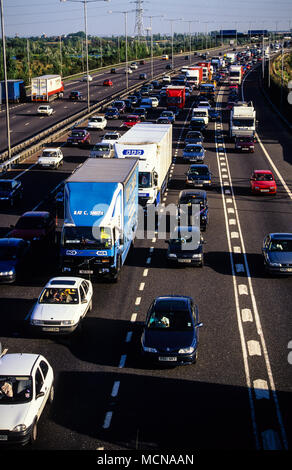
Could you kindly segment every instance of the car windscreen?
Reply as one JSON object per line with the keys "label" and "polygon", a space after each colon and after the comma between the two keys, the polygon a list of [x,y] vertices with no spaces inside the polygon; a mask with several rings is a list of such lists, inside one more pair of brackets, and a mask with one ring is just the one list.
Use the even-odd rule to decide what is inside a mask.
{"label": "car windscreen", "polygon": [[193,326],[190,314],[185,304],[179,301],[175,302],[166,302],[159,303],[155,306],[153,311],[150,315],[147,323],[147,327],[151,329],[167,330],[180,331],[188,331],[193,329]]}
{"label": "car windscreen", "polygon": [[62,239],[63,246],[67,249],[92,250],[99,249],[112,248],[112,242],[111,233],[110,229],[101,227],[91,227],[81,226],[79,227],[65,227],[62,235],[63,241]]}
{"label": "car windscreen", "polygon": [[151,185],[151,173],[149,172],[139,172],[139,188],[149,188]]}
{"label": "car windscreen", "polygon": [[188,172],[188,174],[195,175],[208,175],[209,173],[209,172],[208,168],[204,167],[191,167]]}
{"label": "car windscreen", "polygon": [[21,217],[17,222],[15,226],[16,229],[41,229],[45,228],[46,224],[46,222],[43,218],[39,217]]}
{"label": "car windscreen", "polygon": [[268,174],[256,174],[255,176],[255,180],[258,181],[273,181],[273,179],[272,175]]}
{"label": "car windscreen", "polygon": [[93,147],[93,151],[102,151],[106,152],[110,150],[109,146],[107,145],[96,145]]}
{"label": "car windscreen", "polygon": [[33,389],[32,378],[29,376],[6,376],[0,375],[0,406],[5,404],[10,405],[24,403],[31,401],[33,394]]}
{"label": "car windscreen", "polygon": [[72,131],[71,136],[74,137],[82,137],[86,134],[84,132],[78,131]]}
{"label": "car windscreen", "polygon": [[74,304],[78,303],[78,290],[75,288],[54,288],[50,287],[44,289],[40,297],[39,302],[41,304]]}
{"label": "car windscreen", "polygon": [[103,139],[106,140],[111,140],[118,139],[118,135],[114,134],[108,134],[104,136]]}
{"label": "car windscreen", "polygon": [[269,249],[270,251],[287,252],[292,252],[292,239],[272,239],[271,243],[270,241]]}
{"label": "car windscreen", "polygon": [[55,157],[57,156],[57,152],[53,151],[43,151],[42,155],[40,156],[43,157]]}
{"label": "car windscreen", "polygon": [[203,151],[203,148],[199,146],[188,145],[186,146],[184,151],[188,153],[190,152],[191,153],[198,153]]}
{"label": "car windscreen", "polygon": [[205,117],[207,116],[207,112],[206,111],[202,112],[204,111],[194,111],[193,115],[197,117]]}

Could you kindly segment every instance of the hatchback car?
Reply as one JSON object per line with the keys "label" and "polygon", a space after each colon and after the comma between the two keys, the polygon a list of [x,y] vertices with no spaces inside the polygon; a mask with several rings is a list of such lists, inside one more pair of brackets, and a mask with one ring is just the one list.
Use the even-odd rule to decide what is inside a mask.
{"label": "hatchback car", "polygon": [[105,118],[110,119],[119,119],[120,117],[120,113],[117,108],[108,108],[105,112]]}
{"label": "hatchback car", "polygon": [[7,354],[1,356],[0,365],[0,413],[1,417],[0,426],[0,438],[1,444],[12,445],[25,445],[29,443],[33,444],[37,438],[37,432],[38,422],[45,406],[47,402],[52,403],[54,396],[54,375],[53,370],[50,364],[44,356],[37,354],[19,353]]}
{"label": "hatchback car", "polygon": [[53,113],[53,108],[49,105],[40,105],[37,110],[37,113],[43,115],[51,116]]}
{"label": "hatchback car", "polygon": [[138,66],[136,62],[132,62],[130,65],[130,68],[134,70],[138,69]]}
{"label": "hatchback car", "polygon": [[69,100],[75,101],[79,101],[82,100],[82,93],[79,91],[71,91],[69,95]]}
{"label": "hatchback car", "polygon": [[103,86],[113,86],[113,84],[112,80],[108,79],[105,79],[103,82]]}
{"label": "hatchback car", "polygon": [[123,126],[127,128],[131,128],[132,127],[136,124],[141,122],[141,120],[139,116],[137,115],[129,115],[127,116],[126,117],[124,123],[123,121]]}
{"label": "hatchback car", "polygon": [[168,264],[171,266],[176,265],[188,265],[202,267],[204,263],[203,242],[199,226],[193,225],[185,226],[181,225],[175,228],[174,232],[169,240],[165,240],[168,244],[167,257]]}
{"label": "hatchback car", "polygon": [[185,161],[202,162],[204,161],[205,155],[205,150],[203,146],[199,144],[187,144],[183,151],[182,157]]}
{"label": "hatchback car", "polygon": [[12,230],[8,234],[8,238],[19,238],[30,241],[35,244],[38,243],[54,243],[55,241],[56,222],[54,217],[50,213],[46,211],[28,211],[23,214],[18,220],[15,226],[10,226]]}
{"label": "hatchback car", "polygon": [[202,144],[204,140],[204,138],[201,132],[199,131],[188,131],[184,141],[185,145],[190,144]]}
{"label": "hatchback car", "polygon": [[91,129],[95,129],[102,130],[106,127],[107,123],[107,118],[106,120],[105,116],[92,116],[89,120],[87,126],[87,128]]}
{"label": "hatchback car", "polygon": [[206,124],[203,118],[202,119],[196,118],[194,119],[192,118],[189,125],[189,130],[195,130],[201,132],[205,130],[206,128]]}
{"label": "hatchback car", "polygon": [[198,187],[206,187],[210,188],[212,184],[212,178],[211,180],[212,175],[207,164],[194,164],[189,167],[189,168],[186,174],[186,180],[185,182],[187,186]]}
{"label": "hatchback car", "polygon": [[14,238],[0,238],[0,283],[13,283],[17,278],[23,271],[26,265],[29,260],[30,246],[30,242],[22,239]]}
{"label": "hatchback car", "polygon": [[33,307],[30,316],[30,324],[33,329],[43,333],[58,334],[69,334],[75,331],[80,325],[87,312],[92,309],[92,300],[93,290],[91,281],[78,277],[68,277],[63,276],[53,278],[48,282],[42,291],[36,303]]}
{"label": "hatchback car", "polygon": [[264,265],[267,272],[271,274],[284,275],[292,275],[292,233],[270,233],[264,237],[262,251],[264,259]]}
{"label": "hatchback car", "polygon": [[63,161],[64,157],[60,147],[56,147],[58,148],[47,148],[43,149],[42,153],[38,159],[38,164],[40,167],[57,169],[59,166],[63,165]]}
{"label": "hatchback car", "polygon": [[[209,222],[209,214],[208,207],[207,194],[205,190],[191,189],[187,189],[180,192],[178,202],[178,215],[177,217],[180,222],[187,223],[193,225],[199,225],[200,221],[200,230],[205,231]],[[199,211],[200,219],[196,219],[197,215],[195,211],[194,205],[198,205]]]}
{"label": "hatchback car", "polygon": [[107,132],[103,137],[102,139],[102,143],[108,142],[113,143],[117,142],[121,135],[119,132],[115,131],[110,131],[112,132]]}
{"label": "hatchback car", "polygon": [[199,323],[198,312],[198,308],[191,297],[170,295],[157,297],[151,304],[147,314],[144,328],[141,339],[141,346],[142,356],[147,360],[157,364],[178,365],[195,363],[197,358],[198,336],[197,329],[203,325]]}
{"label": "hatchback car", "polygon": [[85,146],[89,146],[90,144],[90,133],[85,129],[73,129],[67,139],[67,145]]}
{"label": "hatchback car", "polygon": [[0,203],[8,204],[12,207],[13,206],[21,200],[23,196],[23,187],[21,181],[12,179],[1,179],[0,182]]}
{"label": "hatchback car", "polygon": [[250,186],[252,193],[259,194],[276,194],[277,190],[277,186],[273,174],[270,170],[254,170],[251,176],[250,181]]}
{"label": "hatchback car", "polygon": [[112,158],[114,155],[114,148],[112,143],[108,142],[97,142],[93,147],[90,152],[89,158]]}

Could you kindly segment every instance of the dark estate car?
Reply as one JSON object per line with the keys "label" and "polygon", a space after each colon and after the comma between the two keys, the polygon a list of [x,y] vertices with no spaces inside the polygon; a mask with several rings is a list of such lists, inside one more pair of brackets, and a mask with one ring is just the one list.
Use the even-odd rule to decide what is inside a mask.
{"label": "dark estate car", "polygon": [[28,256],[30,249],[30,242],[22,239],[16,238],[2,238],[0,241],[0,283],[11,283],[15,282],[15,281],[28,260]]}
{"label": "dark estate car", "polygon": [[198,187],[211,187],[212,183],[212,178],[211,180],[212,175],[207,164],[191,164],[186,174],[186,184],[187,186]]}
{"label": "dark estate car", "polygon": [[[205,231],[209,222],[209,217],[208,206],[207,195],[206,191],[202,190],[191,189],[187,189],[180,192],[178,202],[178,219],[189,224],[194,224],[194,217],[197,217],[192,206],[196,204],[199,205],[200,215],[200,230]],[[184,216],[186,220],[182,220]]]}
{"label": "dark estate car", "polygon": [[72,129],[71,133],[67,139],[67,144],[70,145],[77,145],[86,146],[90,145],[90,134],[87,130],[83,129]]}
{"label": "dark estate car", "polygon": [[24,213],[18,220],[15,226],[11,226],[12,230],[8,235],[9,238],[19,238],[33,242],[46,242],[53,243],[55,240],[56,223],[54,218],[49,212],[43,211],[30,211]]}
{"label": "dark estate car", "polygon": [[196,362],[197,357],[198,337],[197,328],[202,326],[198,319],[198,308],[191,297],[170,295],[166,296],[157,297],[151,304],[147,314],[144,330],[141,339],[142,354],[144,358],[157,364],[172,365],[190,364]]}
{"label": "dark estate car", "polygon": [[292,233],[270,233],[264,238],[262,251],[264,258],[264,265],[267,272],[271,274],[284,275],[292,275]]}
{"label": "dark estate car", "polygon": [[141,108],[139,107],[135,109],[135,115],[139,116],[142,122],[143,121],[147,118],[147,111],[146,109],[141,107]]}
{"label": "dark estate car", "polygon": [[10,206],[14,206],[15,203],[22,199],[23,191],[22,183],[19,181],[12,179],[1,179],[0,182],[0,203],[8,203]]}

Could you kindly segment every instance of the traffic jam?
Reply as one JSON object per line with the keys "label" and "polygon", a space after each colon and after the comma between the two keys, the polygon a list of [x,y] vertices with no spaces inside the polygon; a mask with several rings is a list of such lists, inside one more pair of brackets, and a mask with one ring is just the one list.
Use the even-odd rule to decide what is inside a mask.
{"label": "traffic jam", "polygon": [[[0,281],[4,289],[9,283],[9,296],[13,297],[14,288],[32,283],[34,298],[26,312],[24,330],[28,338],[54,341],[64,337],[67,342],[84,335],[86,319],[95,315],[99,292],[106,283],[105,294],[114,298],[117,287],[139,255],[139,243],[149,242],[152,248],[143,268],[145,279],[152,266],[153,243],[160,238],[165,245],[156,256],[166,272],[173,269],[178,277],[200,280],[210,260],[209,238],[216,230],[216,198],[222,196],[225,214],[235,214],[231,204],[234,197],[228,166],[227,153],[233,157],[252,159],[258,145],[257,134],[259,123],[254,102],[244,98],[244,83],[249,74],[261,65],[262,53],[258,45],[220,53],[209,58],[203,53],[194,65],[186,65],[177,70],[171,70],[168,55],[161,58],[167,65],[162,78],[150,81],[145,73],[140,74],[141,86],[130,94],[116,99],[101,113],[92,114],[86,121],[73,128],[57,143],[52,142],[36,155],[33,165],[40,173],[40,185],[49,171],[66,175],[34,210],[26,209],[0,240]],[[45,354],[29,350],[12,353],[7,350],[4,335],[1,341],[0,376],[0,445],[34,445],[38,437],[38,424],[47,404],[53,404],[58,394],[56,383],[57,372]],[[140,368],[150,369],[185,365],[195,367],[200,360],[199,333],[206,328],[203,313],[191,289],[188,295],[182,295],[178,287],[177,292],[167,295],[164,290],[148,303],[135,353]],[[287,277],[292,274],[292,233],[282,232],[276,226],[257,243],[261,248],[261,262],[266,276]],[[277,198],[279,182],[270,165],[253,168],[240,198]],[[18,178],[10,178],[8,172],[0,181],[0,201],[6,214],[23,206],[24,193],[29,190]],[[70,153],[82,156],[71,174],[65,174],[64,167]],[[240,252],[231,245],[237,231],[228,226],[230,252],[237,256]],[[37,112],[53,117],[51,105],[41,104]],[[70,92],[68,100],[83,100],[82,92],[75,90]],[[129,64],[128,74],[140,67],[139,61]],[[113,87],[115,79],[103,80],[102,86]],[[234,272],[242,266],[232,260]],[[117,70],[111,69],[111,76],[115,76]],[[34,262],[42,268],[35,270]],[[44,283],[35,282],[38,276]],[[47,351],[52,343],[45,343]],[[60,93],[67,93],[62,86]]]}

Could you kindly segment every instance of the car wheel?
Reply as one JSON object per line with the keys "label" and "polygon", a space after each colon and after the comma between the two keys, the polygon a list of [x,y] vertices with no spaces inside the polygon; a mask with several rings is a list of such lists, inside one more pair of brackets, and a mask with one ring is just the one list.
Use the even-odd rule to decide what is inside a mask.
{"label": "car wheel", "polygon": [[37,419],[35,419],[34,424],[33,424],[30,436],[30,444],[33,445],[34,445],[37,439],[38,430],[37,425]]}

